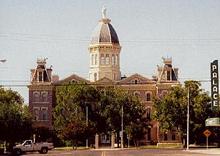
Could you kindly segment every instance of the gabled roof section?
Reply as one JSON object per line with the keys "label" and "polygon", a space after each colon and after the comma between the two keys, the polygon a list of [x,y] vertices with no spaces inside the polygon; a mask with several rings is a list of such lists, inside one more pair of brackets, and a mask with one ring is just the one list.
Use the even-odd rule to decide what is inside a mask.
{"label": "gabled roof section", "polygon": [[154,80],[147,78],[141,75],[136,73],[137,74],[134,74],[126,78],[121,80],[122,81],[117,82],[120,84],[151,84],[156,83]]}
{"label": "gabled roof section", "polygon": [[37,61],[37,65],[35,69],[31,69],[31,82],[32,84],[36,84],[51,83],[51,77],[52,71],[51,67],[49,68],[46,67],[46,62],[47,58],[41,59],[42,58],[38,58]]}
{"label": "gabled roof section", "polygon": [[111,85],[115,84],[115,81],[112,80],[106,77],[102,78],[99,80],[92,83],[95,84],[102,84]]}
{"label": "gabled roof section", "polygon": [[53,84],[58,85],[62,84],[77,83],[88,83],[86,84],[91,83],[89,81],[75,74],[72,74],[72,75],[64,79],[60,80]]}

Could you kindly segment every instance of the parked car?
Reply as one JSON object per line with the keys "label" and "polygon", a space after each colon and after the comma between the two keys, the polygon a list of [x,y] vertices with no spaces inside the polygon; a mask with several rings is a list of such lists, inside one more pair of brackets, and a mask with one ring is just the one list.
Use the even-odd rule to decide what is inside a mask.
{"label": "parked car", "polygon": [[37,151],[42,154],[46,154],[48,151],[49,150],[53,149],[54,148],[53,143],[42,142],[40,143],[33,143],[33,141],[31,140],[26,140],[21,144],[19,144],[13,147],[13,153],[16,155],[21,155],[22,153],[29,152],[33,152]]}

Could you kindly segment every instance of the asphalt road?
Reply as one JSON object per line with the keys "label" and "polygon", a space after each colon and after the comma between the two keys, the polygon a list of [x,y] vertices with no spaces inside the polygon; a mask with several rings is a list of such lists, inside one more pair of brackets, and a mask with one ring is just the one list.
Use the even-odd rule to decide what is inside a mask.
{"label": "asphalt road", "polygon": [[138,149],[140,150],[132,149],[128,149],[130,150],[124,149],[126,150],[87,150],[63,151],[54,150],[47,152],[49,153],[44,155],[37,153],[28,153],[24,155],[35,156],[40,156],[38,155],[45,156],[86,156],[219,156],[219,154],[211,154],[197,153],[193,151],[194,150],[189,151],[174,149]]}

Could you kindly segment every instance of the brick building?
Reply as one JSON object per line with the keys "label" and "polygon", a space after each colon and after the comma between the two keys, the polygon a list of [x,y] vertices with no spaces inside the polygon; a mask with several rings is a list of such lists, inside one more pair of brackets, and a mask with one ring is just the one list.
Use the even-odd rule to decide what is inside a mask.
{"label": "brick building", "polygon": [[[103,8],[102,18],[99,22],[93,33],[89,47],[89,55],[90,59],[89,72],[89,81],[75,74],[71,75],[65,79],[59,80],[57,76],[52,76],[52,69],[46,67],[46,59],[38,59],[36,68],[31,70],[31,74],[32,78],[29,86],[29,106],[35,121],[35,126],[43,126],[52,129],[52,115],[51,113],[55,105],[55,91],[56,85],[71,82],[86,82],[87,84],[102,85],[113,85],[124,89],[139,97],[145,105],[147,111],[147,115],[150,119],[153,104],[152,99],[156,96],[161,97],[168,92],[171,87],[180,84],[178,80],[178,69],[173,67],[171,58],[163,58],[163,66],[157,66],[157,71],[156,76],[149,78],[136,73],[130,76],[125,77],[121,77],[120,64],[120,56],[121,46],[116,32],[111,24],[111,20],[106,17],[106,10]],[[167,133],[163,133],[159,131],[159,125],[156,121],[152,121],[152,127],[148,129],[148,135],[147,135],[144,143],[148,143],[152,141],[157,142],[169,141],[170,142],[179,142],[180,137],[175,131]]]}

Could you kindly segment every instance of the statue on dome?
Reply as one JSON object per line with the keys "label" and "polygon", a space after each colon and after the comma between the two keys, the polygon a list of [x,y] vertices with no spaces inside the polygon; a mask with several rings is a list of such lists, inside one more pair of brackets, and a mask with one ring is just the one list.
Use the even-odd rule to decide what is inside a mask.
{"label": "statue on dome", "polygon": [[108,10],[104,7],[106,6],[103,6],[102,11],[102,18],[104,19],[108,18],[106,16],[106,10]]}

